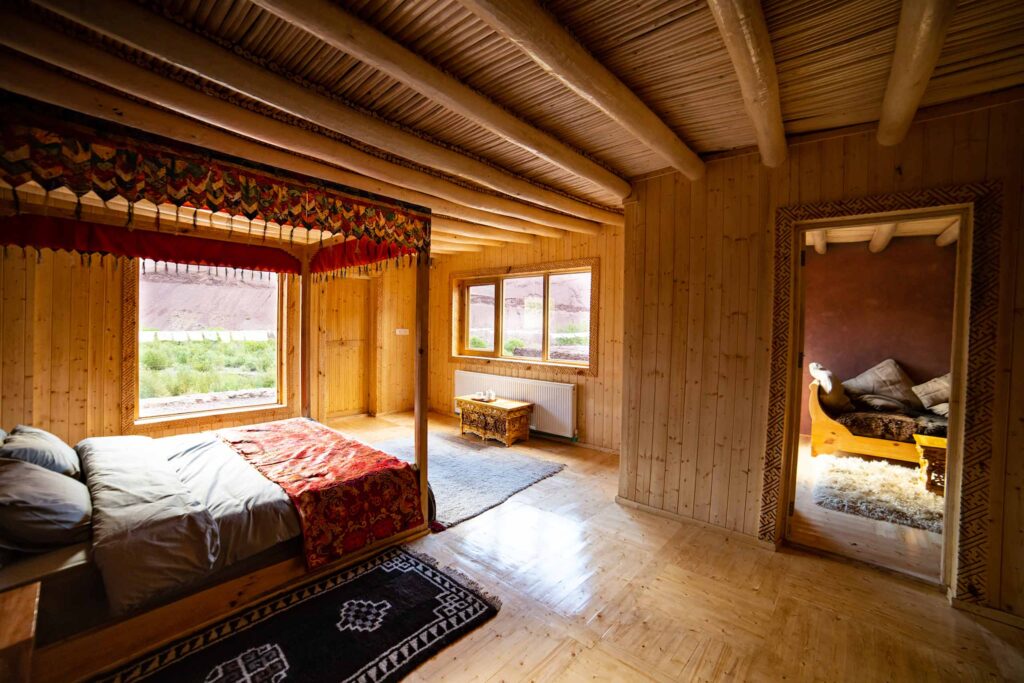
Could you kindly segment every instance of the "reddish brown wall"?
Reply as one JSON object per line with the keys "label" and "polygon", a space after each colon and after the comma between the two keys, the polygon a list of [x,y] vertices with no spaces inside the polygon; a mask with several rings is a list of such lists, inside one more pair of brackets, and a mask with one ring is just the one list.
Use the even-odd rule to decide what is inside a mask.
{"label": "reddish brown wall", "polygon": [[916,384],[948,372],[951,351],[956,252],[954,247],[938,248],[933,237],[895,238],[885,250],[877,254],[869,253],[866,242],[847,244],[829,244],[826,255],[818,255],[809,247],[805,269],[805,374],[801,431],[810,434],[810,422],[807,410],[807,385],[812,381],[806,367],[811,362],[819,362],[833,371],[840,380],[850,379],[885,358],[895,358]]}

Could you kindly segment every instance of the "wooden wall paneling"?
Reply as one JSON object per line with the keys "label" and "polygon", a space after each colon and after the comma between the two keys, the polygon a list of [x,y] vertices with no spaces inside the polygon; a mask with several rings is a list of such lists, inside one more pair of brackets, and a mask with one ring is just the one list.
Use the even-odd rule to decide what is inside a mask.
{"label": "wooden wall paneling", "polygon": [[658,314],[657,318],[654,384],[648,390],[653,390],[653,430],[650,457],[650,469],[648,489],[650,493],[648,504],[659,508],[663,506],[665,490],[665,473],[670,401],[670,388],[675,379],[671,371],[672,347],[672,326],[674,318],[674,303],[675,223],[675,196],[672,176],[665,175],[656,180],[660,199],[657,254],[659,259],[658,288]]}
{"label": "wooden wall paneling", "polygon": [[121,360],[123,352],[123,336],[121,308],[114,303],[122,300],[124,293],[122,271],[130,261],[112,256],[105,256],[99,262],[104,274],[106,298],[103,320],[103,401],[103,422],[100,435],[114,435],[120,433],[122,421],[121,410]]}
{"label": "wooden wall paneling", "polygon": [[699,284],[691,281],[689,265],[691,225],[689,218],[691,207],[689,187],[680,187],[685,182],[682,176],[673,174],[668,180],[669,186],[662,189],[674,196],[673,214],[668,228],[674,232],[672,305],[673,313],[671,324],[671,353],[669,367],[668,422],[666,432],[666,453],[662,463],[664,471],[664,495],[661,508],[675,511],[679,506],[682,470],[684,465],[683,442],[683,419],[687,378],[686,373],[687,328],[690,287]]}
{"label": "wooden wall paneling", "polygon": [[696,519],[706,522],[710,520],[715,468],[715,425],[717,417],[719,368],[721,349],[722,273],[723,251],[722,237],[723,209],[722,189],[726,168],[725,164],[717,164],[713,171],[707,174],[706,257],[705,283],[706,293],[702,331],[704,335],[700,387],[701,393],[697,448],[697,469],[693,513]]}
{"label": "wooden wall paneling", "polygon": [[661,195],[656,178],[648,187],[649,196],[647,206],[644,236],[645,242],[642,266],[642,319],[638,330],[642,336],[640,344],[640,379],[637,404],[639,412],[639,425],[637,435],[637,462],[635,486],[635,501],[647,503],[650,495],[649,482],[654,426],[655,392],[658,369],[657,358],[657,335],[659,283],[659,254],[662,249],[660,242],[660,229]]}
{"label": "wooden wall paneling", "polygon": [[737,158],[731,158],[723,167],[724,172],[721,181],[721,225],[722,267],[720,279],[721,295],[721,311],[717,321],[719,340],[718,344],[719,360],[715,384],[715,416],[711,441],[714,461],[711,484],[711,500],[708,521],[718,526],[726,526],[730,495],[731,471],[731,442],[735,428],[732,412],[735,400],[736,324],[736,309],[737,281],[741,276],[740,251],[734,238],[737,219],[735,211]]}
{"label": "wooden wall paneling", "polygon": [[1001,608],[1019,616],[1024,615],[1024,497],[1024,464],[1020,444],[1024,444],[1024,265],[1024,235],[1021,228],[1024,223],[1024,156],[1024,102],[1012,106],[991,110],[987,177],[1004,177],[1004,228],[1005,244],[1003,252],[1014,267],[1006,269],[1006,291],[1011,293],[1013,303],[1005,308],[1002,341],[1007,365],[1000,368],[997,395],[1006,396],[1007,428],[1005,439],[1005,464],[1001,583],[1000,588]]}
{"label": "wooden wall paneling", "polygon": [[25,355],[25,342],[31,334],[27,309],[30,302],[28,281],[31,275],[27,259],[20,257],[20,248],[5,249],[0,268],[3,274],[0,278],[3,288],[0,318],[3,322],[3,328],[0,334],[3,356],[0,372],[3,376],[0,384],[3,388],[2,405],[0,409],[0,428],[11,430],[17,422],[21,422],[31,399],[25,392],[25,377],[30,371],[30,356]]}
{"label": "wooden wall paneling", "polygon": [[89,364],[90,310],[89,306],[90,296],[90,267],[86,257],[77,256],[72,266],[71,281],[71,307],[69,313],[71,320],[71,331],[69,369],[69,392],[67,397],[68,415],[68,431],[65,440],[73,444],[88,436],[88,412],[87,408],[89,379],[92,369]]}
{"label": "wooden wall paneling", "polygon": [[68,399],[70,388],[70,357],[71,325],[70,309],[71,301],[71,278],[74,256],[63,252],[56,252],[51,255],[54,261],[52,292],[53,302],[51,361],[50,406],[50,431],[67,442],[69,438],[69,408]]}
{"label": "wooden wall paneling", "polygon": [[[750,249],[755,259],[747,300],[753,312],[748,323],[748,337],[753,350],[753,375],[749,389],[751,394],[749,429],[747,440],[746,488],[743,531],[752,535],[757,533],[762,481],[762,455],[764,451],[766,430],[770,349],[771,301],[771,249],[773,232],[769,218],[772,211],[771,200],[772,174],[755,165],[754,170],[757,192],[749,201],[746,214],[750,229]],[[837,181],[842,184],[841,172]]]}
{"label": "wooden wall paneling", "polygon": [[41,254],[35,267],[35,298],[33,308],[33,339],[31,360],[33,367],[32,416],[35,423],[40,426],[50,424],[50,388],[52,380],[52,367],[50,363],[52,343],[52,308],[53,302],[52,291],[54,260],[51,252],[46,251]]}
{"label": "wooden wall paneling", "polygon": [[89,299],[88,303],[87,366],[90,370],[86,377],[88,388],[86,395],[86,416],[85,433],[91,436],[101,434],[103,429],[103,415],[104,405],[103,396],[104,368],[103,355],[106,299],[105,274],[102,257],[92,257],[95,263],[86,270],[89,278],[88,293]]}

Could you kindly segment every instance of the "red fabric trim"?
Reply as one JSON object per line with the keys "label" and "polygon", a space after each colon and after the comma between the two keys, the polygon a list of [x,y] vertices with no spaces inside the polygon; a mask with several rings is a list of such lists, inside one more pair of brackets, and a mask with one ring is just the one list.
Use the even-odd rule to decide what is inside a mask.
{"label": "red fabric trim", "polygon": [[330,272],[347,268],[366,265],[382,261],[390,260],[418,253],[415,249],[402,247],[393,243],[377,243],[366,237],[337,243],[321,249],[316,253],[310,263],[310,272],[315,273]]}
{"label": "red fabric trim", "polygon": [[309,419],[294,418],[286,420],[218,431],[220,437],[271,481],[282,487],[289,496],[300,518],[307,568],[313,569],[423,523],[418,475],[411,465]]}
{"label": "red fabric trim", "polygon": [[0,219],[0,244],[92,254],[107,254],[186,264],[247,269],[280,273],[301,274],[301,264],[297,258],[278,248],[208,239],[146,230],[129,230],[125,228],[84,221],[26,214]]}

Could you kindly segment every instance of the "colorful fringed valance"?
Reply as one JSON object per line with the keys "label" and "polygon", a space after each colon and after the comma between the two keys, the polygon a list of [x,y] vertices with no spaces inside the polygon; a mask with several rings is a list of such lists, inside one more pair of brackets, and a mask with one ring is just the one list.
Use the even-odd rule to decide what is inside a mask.
{"label": "colorful fringed valance", "polygon": [[176,263],[294,274],[301,274],[301,263],[296,257],[280,249],[268,246],[238,243],[146,230],[128,230],[124,228],[79,220],[33,215],[18,215],[0,220],[0,244],[72,252],[85,255],[109,255],[157,260]]}
{"label": "colorful fringed valance", "polygon": [[15,188],[33,180],[48,191],[64,186],[79,196],[94,192],[105,201],[120,196],[131,204],[144,199],[156,204],[205,209],[251,220],[264,220],[291,227],[318,230],[324,234],[341,235],[360,246],[343,260],[347,268],[407,254],[429,254],[430,211],[303,179],[280,176],[169,143],[158,143],[126,134],[102,132],[79,123],[71,123],[17,110],[5,110],[0,128],[0,178]]}
{"label": "colorful fringed valance", "polygon": [[417,255],[413,250],[400,248],[395,245],[386,243],[375,243],[367,237],[327,245],[318,251],[310,261],[310,272],[317,276],[337,272],[346,272],[354,268],[360,269],[373,267],[367,264],[377,264],[393,261],[400,265],[408,258]]}

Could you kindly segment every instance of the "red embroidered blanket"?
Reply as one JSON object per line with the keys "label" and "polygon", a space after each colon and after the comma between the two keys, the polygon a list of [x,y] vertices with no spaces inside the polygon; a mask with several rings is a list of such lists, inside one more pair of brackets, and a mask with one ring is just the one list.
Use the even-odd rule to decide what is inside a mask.
{"label": "red embroidered blanket", "polygon": [[286,420],[218,431],[220,436],[270,480],[281,486],[289,496],[298,513],[302,529],[307,567],[313,569],[380,540],[423,523],[418,477],[411,465],[341,434],[312,420],[295,418]]}

